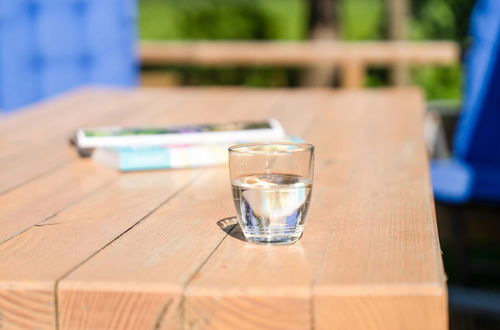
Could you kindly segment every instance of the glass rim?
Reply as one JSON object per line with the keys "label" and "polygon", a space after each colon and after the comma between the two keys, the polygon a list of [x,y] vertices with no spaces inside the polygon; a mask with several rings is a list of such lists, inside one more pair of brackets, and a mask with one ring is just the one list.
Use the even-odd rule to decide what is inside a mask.
{"label": "glass rim", "polygon": [[[228,148],[229,153],[254,154],[285,154],[297,152],[310,151],[314,151],[314,145],[307,143],[281,142],[255,142],[253,143],[247,143],[234,145]],[[253,150],[250,148],[255,148],[265,146],[273,146],[271,145],[282,146],[292,146],[297,147],[291,150]],[[244,148],[248,148],[245,150],[239,150]]]}

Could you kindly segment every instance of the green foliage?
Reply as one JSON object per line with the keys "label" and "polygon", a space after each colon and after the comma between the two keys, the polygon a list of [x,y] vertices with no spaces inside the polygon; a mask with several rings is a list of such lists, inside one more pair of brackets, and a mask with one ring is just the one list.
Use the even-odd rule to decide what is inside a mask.
{"label": "green foliage", "polygon": [[[279,40],[296,40],[305,38],[307,25],[307,11],[306,2],[301,0],[174,0],[140,0],[139,5],[139,30],[141,39],[182,40],[197,40],[201,39],[220,40],[242,39]],[[155,68],[172,71],[180,75],[183,83],[189,85],[238,85],[268,87],[290,86],[294,84],[294,79],[299,69],[269,68],[228,68],[182,67]]]}
{"label": "green foliage", "polygon": [[[467,34],[469,19],[474,2],[474,0],[414,0],[412,10],[413,16],[410,27],[410,38],[418,40],[438,40],[442,39],[449,40],[455,40],[463,47],[467,46],[468,40]],[[413,82],[425,90],[428,99],[461,99],[462,75],[461,67],[457,65],[445,68],[424,68],[413,71]]]}
{"label": "green foliage", "polygon": [[386,0],[345,0],[340,2],[340,15],[341,26],[340,28],[342,39],[347,40],[374,40],[383,38],[384,20],[383,22],[384,17],[383,13]]}
{"label": "green foliage", "polygon": [[424,68],[420,68],[413,71],[413,82],[424,90],[428,99],[431,100],[446,99],[453,100],[457,100],[461,98],[462,74],[461,67],[459,64],[447,67],[430,68],[432,67]]}
{"label": "green foliage", "polygon": [[[282,40],[296,40],[305,39],[307,32],[308,0],[139,0],[139,30],[141,39],[185,40],[208,39],[222,40],[241,39]],[[409,38],[416,40],[434,40],[439,39],[454,40],[463,45],[467,44],[468,21],[474,0],[409,0],[412,6]],[[176,66],[165,69],[180,73],[184,84],[238,84],[250,86],[294,86],[298,83],[299,69],[272,68],[234,68],[182,67]],[[336,0],[339,5],[340,35],[343,40],[382,40],[387,38],[387,0]],[[425,90],[429,99],[460,99],[462,73],[459,65],[449,67],[431,68],[419,68],[412,70],[412,82]],[[388,70],[383,68],[370,68],[367,78],[367,86],[374,87],[387,85],[389,81]]]}
{"label": "green foliage", "polygon": [[294,40],[305,38],[306,30],[306,3],[301,0],[211,0],[141,0],[139,4],[140,8],[139,27],[141,39],[165,39],[169,40],[182,39],[223,39],[227,40],[236,39],[271,39]]}
{"label": "green foliage", "polygon": [[413,17],[412,24],[412,37],[416,39],[443,39],[454,40],[458,42],[463,46],[466,46],[469,24],[469,20],[475,0],[412,0],[412,11]]}
{"label": "green foliage", "polygon": [[192,66],[188,67],[178,67],[173,67],[163,68],[180,74],[182,78],[182,83],[186,85],[239,85],[251,87],[273,87],[292,86],[296,85],[297,69],[291,69],[268,67],[255,68],[243,67],[223,67],[221,68]]}
{"label": "green foliage", "polygon": [[442,0],[426,0],[425,5],[421,5],[420,9],[414,16],[410,24],[410,38],[423,40],[428,39],[452,39],[456,34],[456,27],[454,23],[455,18],[454,13],[449,4]]}
{"label": "green foliage", "polygon": [[388,86],[389,82],[390,72],[388,68],[380,67],[370,67],[367,71],[364,84],[367,87],[379,87]]}
{"label": "green foliage", "polygon": [[169,2],[156,0],[141,0],[139,3],[139,35],[140,39],[160,40],[165,39],[182,39],[182,32],[177,24],[176,18],[176,7]]}

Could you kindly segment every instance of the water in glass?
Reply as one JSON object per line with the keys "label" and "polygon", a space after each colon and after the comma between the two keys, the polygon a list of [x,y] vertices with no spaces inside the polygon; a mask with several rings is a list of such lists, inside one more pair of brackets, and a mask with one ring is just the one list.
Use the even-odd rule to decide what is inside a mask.
{"label": "water in glass", "polygon": [[245,176],[237,178],[232,181],[234,202],[237,210],[239,223],[247,240],[259,243],[292,243],[299,239],[302,234],[311,196],[312,181],[304,177],[288,174],[262,174]]}

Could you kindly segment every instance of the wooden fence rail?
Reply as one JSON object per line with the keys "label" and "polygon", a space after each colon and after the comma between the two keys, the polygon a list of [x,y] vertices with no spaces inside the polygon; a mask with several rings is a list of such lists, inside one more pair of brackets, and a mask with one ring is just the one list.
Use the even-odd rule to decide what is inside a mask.
{"label": "wooden fence rail", "polygon": [[459,47],[455,42],[447,41],[425,41],[419,42],[397,41],[361,42],[309,41],[296,42],[226,41],[169,42],[159,41],[145,41],[140,44],[140,58],[143,65],[165,65],[180,64],[217,66],[244,65],[314,66],[325,64],[334,64],[340,67],[342,74],[341,86],[348,88],[357,88],[362,87],[366,68],[371,65],[393,66],[403,64],[411,66],[420,65],[444,65],[457,63],[459,58]]}

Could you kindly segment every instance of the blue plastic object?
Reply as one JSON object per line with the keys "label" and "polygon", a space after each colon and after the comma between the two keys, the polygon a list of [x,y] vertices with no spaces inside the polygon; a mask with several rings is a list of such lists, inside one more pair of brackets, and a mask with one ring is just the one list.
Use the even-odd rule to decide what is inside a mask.
{"label": "blue plastic object", "polygon": [[431,164],[431,175],[434,193],[435,198],[440,201],[456,204],[464,204],[472,201],[476,201],[490,203],[496,203],[500,201],[500,170],[497,166],[479,165],[473,165],[461,161],[457,159],[445,160],[433,161]]}
{"label": "blue plastic object", "polygon": [[447,161],[436,161],[431,164],[431,172],[435,197],[439,201],[462,204],[472,201],[500,202],[500,0],[480,0],[476,3],[471,19],[471,30],[472,44],[466,56],[466,82],[464,94],[464,107],[460,117],[455,136],[454,151],[454,158]]}
{"label": "blue plastic object", "polygon": [[137,80],[137,62],[135,54],[136,24],[136,13],[135,0],[0,0],[0,111],[9,111],[82,85],[103,85],[134,86]]}

